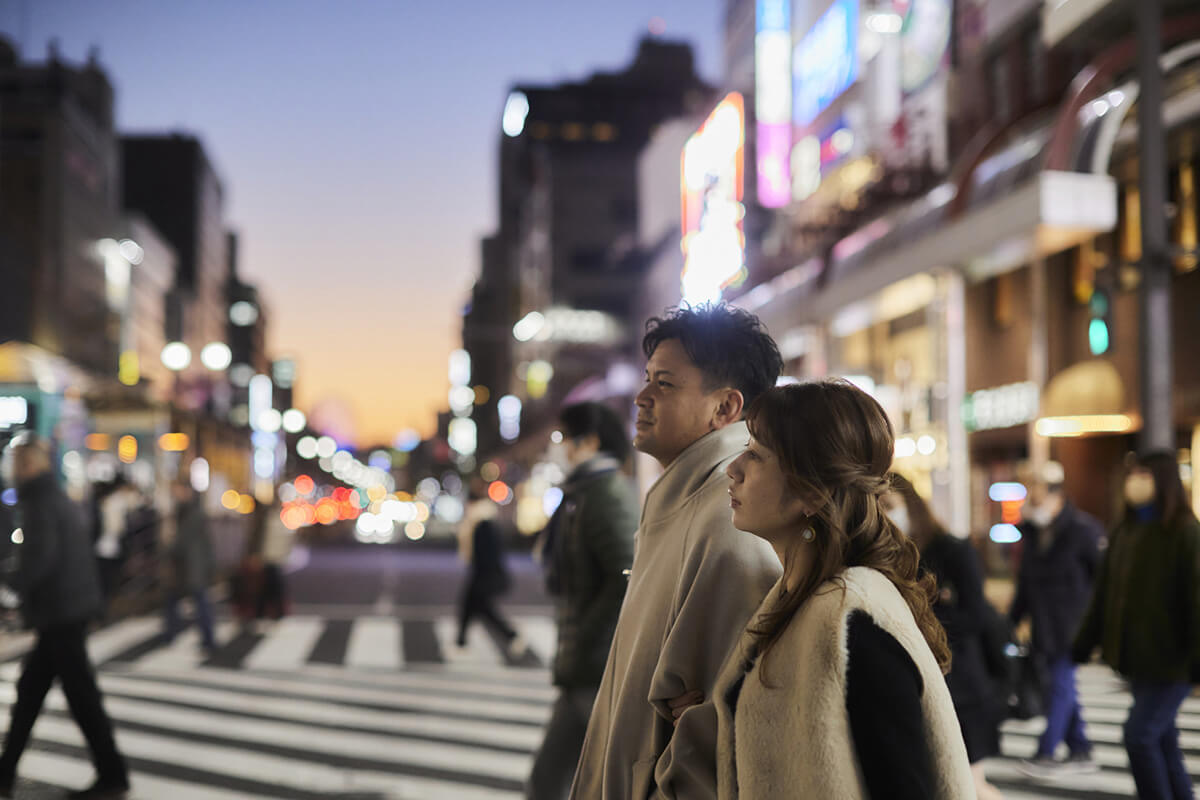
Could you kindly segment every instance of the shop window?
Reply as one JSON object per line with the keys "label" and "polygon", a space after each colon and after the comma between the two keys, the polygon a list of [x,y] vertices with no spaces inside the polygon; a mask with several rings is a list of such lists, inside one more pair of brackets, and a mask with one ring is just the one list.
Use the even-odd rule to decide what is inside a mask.
{"label": "shop window", "polygon": [[1120,264],[1120,282],[1123,288],[1128,290],[1136,287],[1140,281],[1139,263],[1142,257],[1142,236],[1140,218],[1140,191],[1135,183],[1127,183],[1122,188],[1118,224],[1119,233],[1118,252]]}
{"label": "shop window", "polygon": [[1176,213],[1173,222],[1173,241],[1180,251],[1175,261],[1176,268],[1183,273],[1195,269],[1200,262],[1200,245],[1198,241],[1198,228],[1200,221],[1197,210],[1195,165],[1185,159],[1173,173],[1172,198]]}
{"label": "shop window", "polygon": [[605,142],[614,141],[617,137],[617,131],[616,127],[609,123],[602,123],[597,123],[592,126],[592,136],[596,141]]}

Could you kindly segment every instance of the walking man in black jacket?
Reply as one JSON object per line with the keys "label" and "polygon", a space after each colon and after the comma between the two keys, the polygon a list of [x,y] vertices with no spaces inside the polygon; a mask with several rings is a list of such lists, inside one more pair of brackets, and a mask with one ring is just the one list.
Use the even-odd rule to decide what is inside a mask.
{"label": "walking man in black jacket", "polygon": [[[1041,668],[1046,725],[1033,760],[1022,763],[1022,769],[1033,777],[1048,777],[1069,772],[1095,771],[1097,767],[1091,756],[1092,746],[1086,734],[1075,684],[1075,666],[1070,657],[1071,645],[1089,601],[1100,558],[1098,546],[1104,530],[1097,520],[1073,506],[1063,495],[1063,468],[1055,462],[1049,462],[1032,482],[1020,526],[1023,547],[1016,591],[1009,615],[1014,625],[1026,617],[1031,619],[1033,655]],[[1070,750],[1066,761],[1055,760],[1055,749],[1064,740]]]}
{"label": "walking man in black jacket", "polygon": [[29,434],[20,434],[8,446],[18,498],[17,515],[23,542],[18,550],[17,569],[8,580],[20,596],[26,625],[36,631],[36,643],[23,662],[8,732],[0,758],[0,797],[12,797],[17,765],[53,681],[58,677],[71,714],[86,739],[98,777],[92,787],[67,794],[72,798],[111,800],[125,797],[129,788],[127,767],[115,744],[111,722],[106,714],[85,645],[88,623],[103,610],[100,582],[89,536],[75,508],[57,484],[47,444]]}

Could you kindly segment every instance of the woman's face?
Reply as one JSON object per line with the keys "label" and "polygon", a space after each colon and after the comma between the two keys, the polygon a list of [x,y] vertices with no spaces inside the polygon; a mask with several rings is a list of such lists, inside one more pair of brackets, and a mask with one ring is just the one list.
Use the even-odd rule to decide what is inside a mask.
{"label": "woman's face", "polygon": [[729,466],[726,471],[731,481],[729,490],[733,525],[740,530],[753,533],[769,541],[778,541],[786,537],[800,537],[807,512],[804,502],[789,488],[779,460],[773,452],[751,437],[744,451]]}
{"label": "woman's face", "polygon": [[1155,500],[1156,488],[1153,473],[1149,470],[1140,466],[1136,466],[1130,470],[1125,480],[1124,491],[1126,502],[1132,507],[1137,508],[1149,505]]}

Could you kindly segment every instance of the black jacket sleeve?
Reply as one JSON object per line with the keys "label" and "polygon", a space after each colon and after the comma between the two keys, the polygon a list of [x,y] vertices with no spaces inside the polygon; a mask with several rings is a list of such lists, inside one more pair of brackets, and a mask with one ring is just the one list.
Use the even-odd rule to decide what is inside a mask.
{"label": "black jacket sleeve", "polygon": [[869,799],[926,800],[935,794],[932,760],[926,735],[921,704],[924,683],[910,656],[892,636],[877,626],[867,614],[857,612],[849,620],[846,702],[853,742]]}

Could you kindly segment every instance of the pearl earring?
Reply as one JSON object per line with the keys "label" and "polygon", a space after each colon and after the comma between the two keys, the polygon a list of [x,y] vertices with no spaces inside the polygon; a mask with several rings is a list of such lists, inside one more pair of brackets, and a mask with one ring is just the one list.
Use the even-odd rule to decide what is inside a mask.
{"label": "pearl earring", "polygon": [[815,537],[815,533],[811,527],[804,529],[802,535],[802,539],[806,542],[812,542]]}

